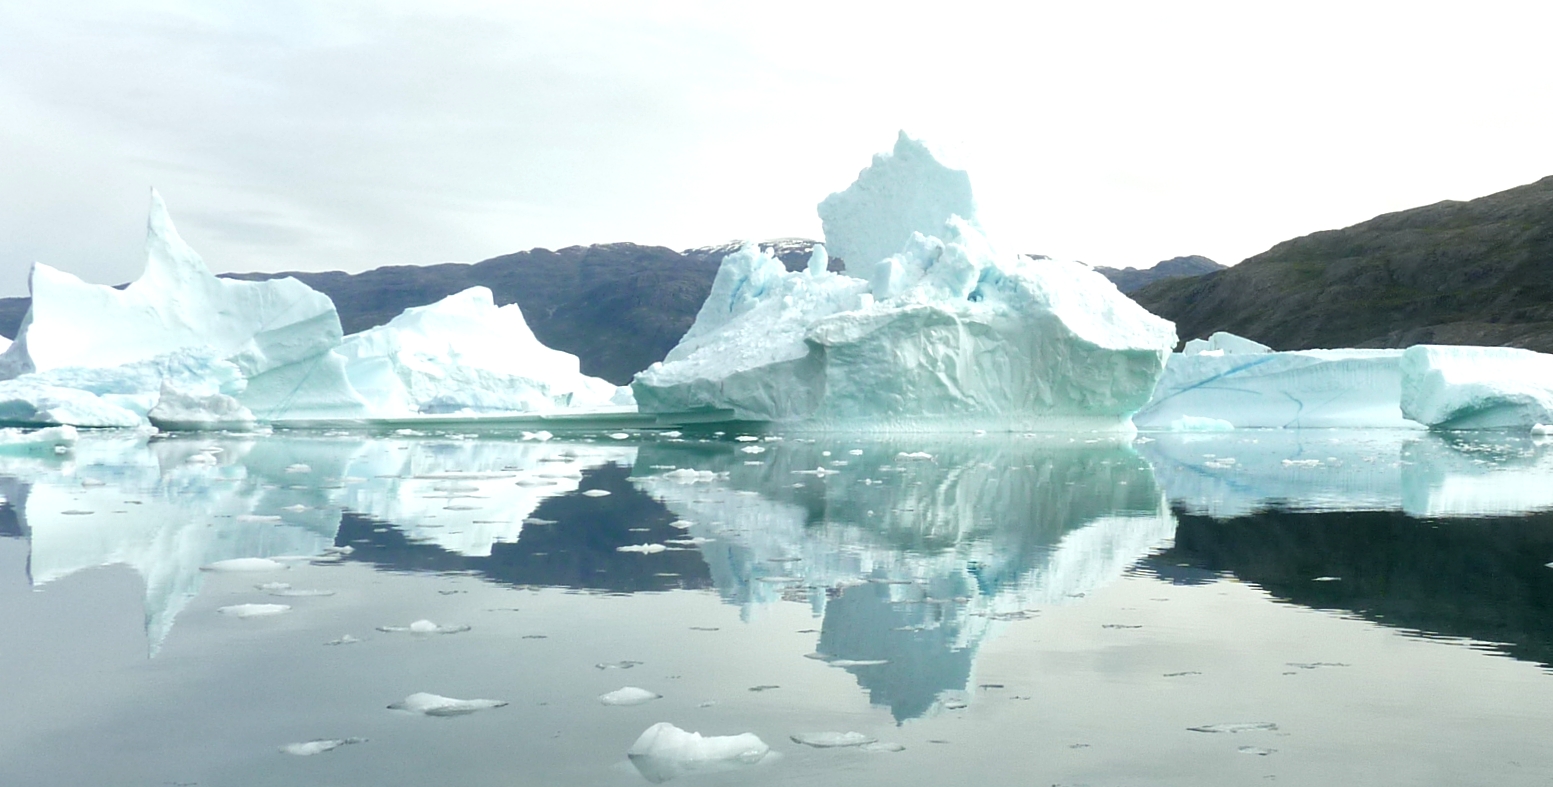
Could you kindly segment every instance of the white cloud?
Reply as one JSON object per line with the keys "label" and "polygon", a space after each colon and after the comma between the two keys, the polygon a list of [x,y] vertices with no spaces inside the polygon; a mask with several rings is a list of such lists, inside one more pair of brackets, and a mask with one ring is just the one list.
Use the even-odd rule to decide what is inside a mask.
{"label": "white cloud", "polygon": [[1282,239],[1445,198],[1470,198],[1553,174],[1553,72],[1542,65],[1540,36],[1553,15],[1539,4],[1433,8],[1420,4],[1158,4],[944,5],[639,3],[521,4],[304,3],[71,5],[13,2],[1,7],[0,139],[9,160],[0,171],[0,296],[24,293],[26,264],[38,259],[105,283],[135,276],[147,186],[163,190],[186,236],[217,270],[345,269],[477,259],[531,247],[628,240],[683,248],[733,238],[818,233],[813,204],[846,183],[901,128],[926,137],[971,170],[985,213],[1011,247],[1111,265],[1139,265],[1190,252],[1233,263]]}

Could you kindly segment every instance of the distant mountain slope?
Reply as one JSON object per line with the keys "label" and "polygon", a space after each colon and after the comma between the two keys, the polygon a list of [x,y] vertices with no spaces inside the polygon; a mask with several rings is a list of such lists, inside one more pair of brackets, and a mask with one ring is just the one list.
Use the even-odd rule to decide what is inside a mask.
{"label": "distant mountain slope", "polygon": [[1226,267],[1206,257],[1198,255],[1176,257],[1160,262],[1152,267],[1143,269],[1129,268],[1114,268],[1099,266],[1093,268],[1113,282],[1122,293],[1131,293],[1157,281],[1175,278],[1195,277],[1222,270]]}
{"label": "distant mountain slope", "polygon": [[1321,232],[1284,242],[1231,268],[1196,278],[1158,282],[1132,293],[1133,298],[1150,310],[1175,322],[1183,340],[1224,329],[1282,350],[1322,347],[1403,347],[1419,343],[1510,345],[1553,353],[1553,176],[1534,183],[1466,202],[1448,201],[1382,216],[1344,229]]}
{"label": "distant mountain slope", "polygon": [[[738,248],[738,242],[677,252],[663,247],[618,243],[555,250],[535,249],[470,264],[454,263],[376,268],[359,274],[294,272],[231,274],[227,277],[254,281],[292,275],[333,299],[346,334],[384,324],[407,308],[426,304],[479,284],[491,288],[499,305],[518,303],[537,338],[548,346],[580,356],[582,372],[625,385],[636,372],[663,358],[688,330],[706,297],[723,257]],[[761,243],[793,270],[805,266],[815,241],[787,238]],[[0,335],[13,337],[30,302],[27,298],[0,299]],[[831,269],[839,269],[840,261],[832,260]]]}

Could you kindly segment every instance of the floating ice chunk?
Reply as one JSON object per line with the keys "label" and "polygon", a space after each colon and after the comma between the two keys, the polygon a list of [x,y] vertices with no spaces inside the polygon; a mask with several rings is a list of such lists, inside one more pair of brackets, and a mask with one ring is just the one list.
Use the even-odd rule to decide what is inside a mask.
{"label": "floating ice chunk", "polygon": [[622,440],[629,439],[630,435],[629,433],[621,432],[613,433],[607,435],[612,439],[618,440]]}
{"label": "floating ice chunk", "polygon": [[1531,431],[1532,435],[1542,436],[1553,435],[1553,425],[1537,423],[1532,426]]}
{"label": "floating ice chunk", "polygon": [[545,346],[534,336],[517,304],[497,307],[490,289],[477,285],[426,306],[409,308],[386,324],[347,337],[337,351],[345,360],[345,372],[353,387],[380,412],[405,411],[409,413],[488,412],[548,412],[565,409],[594,409],[630,403],[628,396],[608,381],[580,374],[578,357]]}
{"label": "floating ice chunk", "polygon": [[856,747],[876,742],[877,738],[862,733],[854,732],[808,732],[792,734],[790,737],[793,742],[816,748],[833,748]]}
{"label": "floating ice chunk", "polygon": [[757,454],[764,453],[766,449],[764,447],[756,445],[746,446],[739,449],[742,452],[748,454]]}
{"label": "floating ice chunk", "polygon": [[1553,355],[1506,347],[1473,347],[1417,345],[1403,352],[1401,406],[1404,415],[1432,428],[1450,430],[1501,429],[1527,430],[1537,424],[1553,423]]}
{"label": "floating ice chunk", "polygon": [[0,455],[11,456],[38,455],[46,456],[59,454],[69,450],[79,438],[78,430],[72,426],[66,425],[31,430],[16,428],[0,429]]}
{"label": "floating ice chunk", "polygon": [[663,544],[652,543],[639,544],[616,547],[616,551],[626,553],[655,554],[666,551],[667,547]]}
{"label": "floating ice chunk", "polygon": [[599,489],[591,489],[580,492],[581,495],[589,497],[601,497],[608,496],[612,493],[607,490]]}
{"label": "floating ice chunk", "polygon": [[323,644],[330,646],[335,646],[360,643],[361,639],[349,634],[345,634],[338,638],[325,643]]}
{"label": "floating ice chunk", "polygon": [[660,722],[645,730],[627,752],[627,756],[643,777],[654,783],[661,783],[687,772],[725,770],[758,763],[767,756],[771,748],[752,732],[729,736],[706,736],[681,729],[668,722]]}
{"label": "floating ice chunk", "polygon": [[890,753],[904,751],[906,746],[895,742],[881,742],[866,743],[859,747],[861,751],[877,753]]}
{"label": "floating ice chunk", "polygon": [[1221,356],[1230,355],[1251,355],[1264,354],[1272,352],[1269,346],[1226,332],[1214,332],[1208,339],[1193,339],[1186,342],[1182,354],[1186,356],[1192,356],[1204,354]]}
{"label": "floating ice chunk", "polygon": [[298,743],[287,744],[278,748],[283,753],[298,756],[309,756],[331,751],[342,746],[367,742],[366,738],[353,737],[340,739],[321,739]]}
{"label": "floating ice chunk", "polygon": [[335,591],[329,590],[295,588],[288,587],[284,588],[268,591],[269,595],[277,597],[295,598],[328,597],[335,595]]}
{"label": "floating ice chunk", "polygon": [[248,558],[239,558],[217,561],[201,567],[201,571],[230,573],[235,572],[258,572],[282,570],[288,567],[284,564],[274,559],[266,558],[250,557]]}
{"label": "floating ice chunk", "polygon": [[1209,733],[1225,733],[1236,734],[1246,732],[1270,732],[1278,730],[1278,724],[1266,722],[1245,722],[1243,723],[1220,723],[1187,728],[1191,731]]}
{"label": "floating ice chunk", "polygon": [[604,694],[599,696],[599,700],[602,704],[610,706],[631,706],[640,705],[662,697],[660,694],[636,687],[627,686]]}
{"label": "floating ice chunk", "polygon": [[146,415],[152,425],[164,430],[248,430],[256,426],[257,420],[253,413],[235,398],[218,391],[202,395],[176,389],[164,379],[157,403]]}
{"label": "floating ice chunk", "polygon": [[508,702],[488,699],[476,699],[462,700],[423,692],[412,694],[400,701],[389,705],[389,709],[430,716],[443,717],[465,715],[482,710],[506,706]]}
{"label": "floating ice chunk", "polygon": [[[1417,423],[1404,418],[1401,406],[1401,350],[1310,350],[1286,352],[1261,352],[1172,354],[1149,402],[1132,419],[1140,429],[1193,431],[1190,426],[1205,418],[1237,428],[1419,428]],[[1221,338],[1238,339],[1228,334],[1215,334]]]}
{"label": "floating ice chunk", "polygon": [[1263,747],[1247,746],[1241,746],[1236,749],[1238,753],[1260,756],[1268,756],[1277,750]]}
{"label": "floating ice chunk", "polygon": [[846,428],[968,431],[983,422],[996,428],[1127,429],[1126,418],[1146,403],[1175,339],[1171,324],[1144,311],[1095,271],[1076,263],[1000,254],[978,228],[965,174],[938,164],[920,145],[902,136],[894,154],[877,157],[852,188],[821,203],[830,250],[845,259],[855,276],[813,271],[789,272],[779,260],[751,244],[726,257],[694,325],[663,361],[638,374],[632,385],[644,413],[724,409],[740,420],[822,423]]}
{"label": "floating ice chunk", "polygon": [[934,457],[930,453],[918,451],[919,452],[899,452],[895,457],[897,461],[904,460],[912,460],[933,461]]}
{"label": "floating ice chunk", "polygon": [[440,625],[424,618],[413,622],[406,626],[379,626],[376,630],[388,633],[408,633],[420,635],[443,634],[453,634],[465,632],[471,630],[471,626],[466,624],[452,625]]}
{"label": "floating ice chunk", "polygon": [[550,432],[543,430],[537,431],[523,431],[520,437],[524,440],[543,441],[549,441],[554,436]]}
{"label": "floating ice chunk", "polygon": [[245,514],[234,517],[235,521],[243,523],[279,523],[283,521],[283,517],[276,515],[265,515]]}
{"label": "floating ice chunk", "polygon": [[684,484],[707,483],[717,480],[718,474],[713,471],[703,471],[686,468],[682,468],[662,474],[661,478],[677,483]]}
{"label": "floating ice chunk", "polygon": [[278,615],[290,611],[291,606],[283,604],[265,604],[250,603],[244,604],[224,606],[217,609],[218,613],[232,617],[243,618],[264,617]]}

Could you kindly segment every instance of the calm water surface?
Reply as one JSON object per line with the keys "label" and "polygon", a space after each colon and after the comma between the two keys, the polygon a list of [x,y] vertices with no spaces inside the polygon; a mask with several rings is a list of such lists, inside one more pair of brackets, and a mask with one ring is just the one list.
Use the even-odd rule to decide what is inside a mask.
{"label": "calm water surface", "polygon": [[[1553,772],[1553,443],[1503,436],[1442,436],[1411,432],[1246,431],[1102,441],[1082,438],[877,439],[764,435],[586,435],[537,443],[500,435],[315,433],[152,438],[89,434],[68,455],[0,455],[0,785],[630,785],[669,780],[677,784],[947,785],[1551,784]],[[683,771],[626,757],[637,737],[658,721],[706,735],[757,734],[771,749],[759,762]],[[508,703],[465,715],[425,716],[388,708],[416,692]],[[636,705],[607,705],[599,696],[629,686],[662,696]],[[813,733],[854,733],[875,745],[815,748]],[[312,740],[354,741],[307,757],[281,751]],[[403,631],[422,620],[447,633]]]}

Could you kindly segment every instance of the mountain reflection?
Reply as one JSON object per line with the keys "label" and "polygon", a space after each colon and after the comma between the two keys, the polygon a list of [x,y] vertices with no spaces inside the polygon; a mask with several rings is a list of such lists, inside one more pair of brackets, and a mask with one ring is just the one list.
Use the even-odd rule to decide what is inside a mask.
{"label": "mountain reflection", "polygon": [[1146,563],[1180,572],[1179,563],[1197,569],[1230,574],[1262,588],[1276,598],[1312,608],[1345,611],[1380,624],[1434,636],[1475,640],[1518,659],[1553,667],[1553,570],[1544,565],[1553,557],[1553,512],[1517,517],[1415,519],[1402,512],[1301,512],[1270,510],[1224,520],[1177,511],[1176,545]]}

